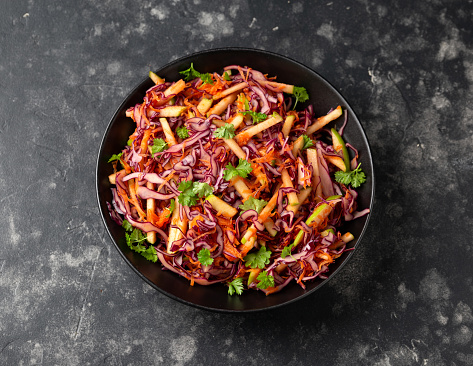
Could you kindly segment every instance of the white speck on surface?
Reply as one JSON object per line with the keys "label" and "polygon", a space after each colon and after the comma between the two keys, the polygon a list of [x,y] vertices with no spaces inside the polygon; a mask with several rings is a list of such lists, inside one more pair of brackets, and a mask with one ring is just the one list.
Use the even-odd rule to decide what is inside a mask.
{"label": "white speck on surface", "polygon": [[87,69],[87,75],[90,76],[94,76],[96,73],[96,69],[94,67],[88,66]]}
{"label": "white speck on surface", "polygon": [[465,325],[461,325],[454,334],[453,337],[453,341],[457,344],[463,345],[467,345],[471,340],[473,335],[471,329]]}
{"label": "white speck on surface", "polygon": [[121,66],[119,62],[111,62],[111,63],[107,65],[107,72],[111,75],[116,75],[120,72]]}
{"label": "white speck on surface", "polygon": [[437,312],[436,317],[437,320],[440,325],[445,326],[448,322],[449,318],[446,316],[445,316],[439,312]]}
{"label": "white speck on surface", "polygon": [[102,34],[102,25],[100,24],[96,24],[94,27],[94,36],[101,36]]}
{"label": "white speck on surface", "polygon": [[30,14],[29,13],[25,13],[23,16],[23,18],[26,18],[30,16]]}
{"label": "white speck on surface", "polygon": [[443,95],[439,93],[436,93],[434,97],[432,98],[432,102],[434,106],[437,110],[448,108],[452,105],[451,104],[449,100]]}
{"label": "white speck on surface", "polygon": [[406,309],[409,302],[414,302],[416,297],[414,292],[406,288],[406,284],[402,283],[398,286],[398,293],[399,305],[401,309]]}
{"label": "white speck on surface", "polygon": [[12,216],[9,217],[9,221],[10,235],[12,244],[16,245],[19,243],[20,239],[21,238],[19,233],[17,231],[15,226],[14,217]]}
{"label": "white speck on surface", "polygon": [[466,304],[463,302],[459,302],[455,309],[453,316],[452,322],[454,325],[458,325],[464,323],[473,323],[473,317],[472,312],[470,306]]}
{"label": "white speck on surface", "polygon": [[209,12],[201,11],[198,16],[198,24],[201,26],[196,29],[192,29],[192,34],[209,42],[216,40],[223,36],[230,36],[234,33],[233,24],[223,13],[213,12]]}
{"label": "white speck on surface", "polygon": [[277,26],[271,29],[274,31],[276,31],[280,28]]}
{"label": "white speck on surface", "polygon": [[169,351],[170,351],[172,359],[178,362],[178,365],[183,365],[194,357],[194,355],[197,350],[196,342],[195,339],[188,335],[186,336],[182,336],[178,338],[172,340]]}
{"label": "white speck on surface", "polygon": [[159,20],[163,20],[169,17],[170,12],[169,10],[165,5],[161,4],[156,7],[151,9],[150,14],[155,17]]}
{"label": "white speck on surface", "polygon": [[35,343],[30,355],[31,356],[30,360],[29,365],[42,365],[43,363],[43,356],[44,352],[42,347],[39,343]]}
{"label": "white speck on surface", "polygon": [[316,32],[317,35],[324,37],[331,42],[334,42],[334,38],[335,30],[333,26],[329,24],[322,24],[318,30]]}
{"label": "white speck on surface", "polygon": [[230,17],[235,18],[237,17],[238,13],[238,11],[240,8],[238,4],[232,4],[229,8],[229,13]]}
{"label": "white speck on surface", "polygon": [[324,53],[323,49],[316,49],[312,50],[312,65],[314,68],[318,68],[319,67],[323,64],[324,58]]}
{"label": "white speck on surface", "polygon": [[457,40],[451,39],[443,41],[440,44],[439,50],[437,54],[437,61],[440,62],[447,60],[452,60],[457,58],[459,54],[460,51],[464,48],[462,43]]}
{"label": "white speck on surface", "polygon": [[450,298],[451,292],[447,285],[445,278],[440,275],[436,268],[429,270],[425,277],[421,280],[420,285],[420,295],[429,300],[446,300]]}
{"label": "white speck on surface", "polygon": [[[465,75],[468,80],[473,83],[473,62],[470,62],[465,60],[463,63],[463,65],[465,69]],[[471,84],[470,89],[473,89],[473,85],[472,86]]]}
{"label": "white speck on surface", "polygon": [[255,18],[253,18],[249,26],[249,28],[252,28],[256,22],[258,20]]}
{"label": "white speck on surface", "polygon": [[298,14],[302,13],[303,11],[303,4],[299,2],[295,3],[292,4],[292,9],[293,13]]}

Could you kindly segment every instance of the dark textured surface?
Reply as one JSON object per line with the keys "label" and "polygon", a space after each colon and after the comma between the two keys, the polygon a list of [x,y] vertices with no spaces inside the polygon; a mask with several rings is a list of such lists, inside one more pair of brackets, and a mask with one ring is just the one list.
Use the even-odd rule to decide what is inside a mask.
{"label": "dark textured surface", "polygon": [[[0,177],[3,238],[0,253],[0,365],[136,365],[147,364],[180,365],[228,364],[271,365],[473,365],[473,296],[471,183],[473,179],[472,141],[473,119],[473,1],[385,2],[356,1],[322,2],[296,1],[261,2],[236,0],[228,3],[212,1],[2,1],[0,16]],[[151,289],[125,264],[107,236],[97,209],[94,185],[95,160],[101,137],[111,116],[128,92],[152,69],[156,69],[171,60],[199,50],[227,46],[256,47],[284,54],[312,67],[337,87],[351,104],[365,127],[374,154],[377,177],[375,214],[361,246],[340,274],[316,293],[286,307],[265,313],[242,315],[216,314],[182,305]]]}

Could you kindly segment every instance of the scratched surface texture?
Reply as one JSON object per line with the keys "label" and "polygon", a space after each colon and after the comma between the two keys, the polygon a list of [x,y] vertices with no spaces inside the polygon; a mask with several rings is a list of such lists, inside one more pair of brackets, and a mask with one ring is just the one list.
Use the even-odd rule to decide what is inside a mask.
{"label": "scratched surface texture", "polygon": [[[0,249],[0,365],[8,365],[348,365],[473,365],[473,197],[471,187],[473,180],[473,4],[471,0],[393,1],[285,1],[261,2],[246,0],[221,1],[37,0],[1,1],[0,24],[0,225],[3,230]],[[150,288],[126,265],[108,238],[100,218],[94,191],[96,154],[107,123],[126,94],[152,69],[192,52],[223,46],[255,47],[287,55],[318,71],[341,91],[358,114],[371,143],[375,161],[377,198],[371,223],[361,246],[341,273],[319,291],[297,303],[270,312],[245,315],[216,314],[182,305]]]}

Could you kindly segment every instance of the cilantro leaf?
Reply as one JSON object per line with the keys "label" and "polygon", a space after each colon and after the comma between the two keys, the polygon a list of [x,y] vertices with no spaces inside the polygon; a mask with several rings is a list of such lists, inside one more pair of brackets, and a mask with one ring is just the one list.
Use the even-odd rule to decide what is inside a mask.
{"label": "cilantro leaf", "polygon": [[239,163],[237,167],[233,167],[230,162],[227,165],[223,175],[224,179],[228,181],[232,179],[233,177],[240,176],[244,178],[246,178],[248,175],[252,170],[251,164],[246,160],[244,159],[239,159]]}
{"label": "cilantro leaf", "polygon": [[229,286],[228,293],[229,295],[233,295],[235,292],[237,295],[241,295],[243,292],[243,278],[240,277],[235,279],[227,285]]}
{"label": "cilantro leaf", "polygon": [[200,77],[203,83],[206,84],[212,84],[214,83],[212,79],[212,74],[208,73],[204,73],[206,74],[200,74]]}
{"label": "cilantro leaf", "polygon": [[189,137],[189,133],[188,129],[184,126],[183,126],[176,128],[176,132],[179,138],[185,139]]}
{"label": "cilantro leaf", "polygon": [[182,75],[184,75],[184,77],[185,81],[189,81],[194,79],[200,77],[200,73],[194,69],[193,64],[194,63],[191,63],[190,68],[186,70],[178,72]]}
{"label": "cilantro leaf", "polygon": [[191,190],[190,192],[186,192],[182,193],[178,196],[178,201],[181,205],[186,206],[190,206],[188,207],[194,206],[198,203],[197,198],[193,192]]}
{"label": "cilantro leaf", "polygon": [[200,182],[186,181],[181,181],[179,184],[178,189],[181,193],[178,198],[179,203],[186,206],[193,206],[197,204],[197,199],[206,197],[213,193],[213,189],[209,184]]}
{"label": "cilantro leaf", "polygon": [[191,181],[181,181],[178,186],[178,190],[182,192],[183,192],[192,187],[193,186],[193,182]]}
{"label": "cilantro leaf", "polygon": [[192,189],[194,194],[198,195],[201,199],[202,198],[206,197],[213,193],[213,188],[207,183],[199,182],[195,182],[193,183],[193,187]]}
{"label": "cilantro leaf", "polygon": [[161,138],[155,138],[153,141],[153,145],[149,146],[150,151],[152,155],[155,155],[156,153],[163,152],[166,148],[167,150],[168,146],[166,142]]}
{"label": "cilantro leaf", "polygon": [[249,115],[251,116],[253,120],[253,124],[261,122],[267,119],[268,116],[266,114],[259,112],[250,111],[248,110],[249,111],[239,112],[245,115]]}
{"label": "cilantro leaf", "polygon": [[351,172],[344,172],[341,170],[336,172],[335,173],[335,180],[339,183],[346,185],[349,185],[351,181]]}
{"label": "cilantro leaf", "polygon": [[175,200],[173,199],[170,200],[170,204],[169,211],[170,211],[168,215],[166,215],[166,218],[169,218],[173,211],[174,211],[175,207]]}
{"label": "cilantro leaf", "polygon": [[182,181],[179,183],[178,190],[183,193],[181,193],[178,197],[178,202],[183,205],[186,206],[193,206],[197,204],[197,197],[195,193],[193,191],[193,182],[191,181]]}
{"label": "cilantro leaf", "polygon": [[188,81],[195,80],[193,79],[200,78],[203,82],[204,83],[213,84],[212,75],[213,74],[207,73],[203,74],[194,69],[193,64],[194,63],[191,63],[190,68],[186,70],[179,72],[182,76],[183,74],[186,81]]}
{"label": "cilantro leaf", "polygon": [[255,198],[251,195],[243,204],[239,205],[239,207],[242,211],[253,210],[258,211],[258,215],[265,206],[266,206],[267,202],[268,201],[263,200],[259,200]]}
{"label": "cilantro leaf", "polygon": [[266,246],[262,246],[259,250],[258,252],[254,253],[247,254],[243,259],[245,260],[245,265],[246,267],[257,268],[263,269],[270,261],[271,252],[270,250],[266,250]]}
{"label": "cilantro leaf", "polygon": [[269,287],[274,287],[274,277],[268,274],[267,271],[263,271],[258,275],[257,280],[260,281],[257,285],[257,287],[261,289],[265,289]]}
{"label": "cilantro leaf", "polygon": [[128,220],[124,219],[122,223],[122,227],[127,231],[133,231],[133,227]]}
{"label": "cilantro leaf", "polygon": [[296,246],[295,243],[293,243],[285,247],[281,253],[281,258],[285,258],[286,256],[291,255],[292,251],[292,249]]}
{"label": "cilantro leaf", "polygon": [[205,266],[208,266],[212,264],[214,260],[211,256],[210,250],[206,248],[202,248],[198,253],[197,256],[200,263]]}
{"label": "cilantro leaf", "polygon": [[231,81],[231,79],[228,73],[227,72],[226,70],[223,75],[224,80],[229,81]]}
{"label": "cilantro leaf", "polygon": [[306,135],[304,133],[303,138],[303,145],[301,150],[303,150],[313,146],[314,145],[312,140]]}
{"label": "cilantro leaf", "polygon": [[235,135],[235,128],[233,124],[229,123],[228,123],[223,126],[216,129],[213,134],[214,137],[228,139],[233,138]]}
{"label": "cilantro leaf", "polygon": [[115,161],[119,161],[123,153],[123,152],[118,153],[120,154],[113,154],[111,158],[108,161],[108,163]]}
{"label": "cilantro leaf", "polygon": [[140,253],[146,259],[152,262],[156,263],[158,258],[157,255],[157,253],[155,249],[151,244],[147,249]]}
{"label": "cilantro leaf", "polygon": [[351,184],[353,188],[357,188],[363,183],[366,181],[366,177],[365,173],[361,170],[360,166],[361,164],[360,163],[356,169],[349,172],[337,171],[335,174],[335,180],[340,183],[346,185],[347,185]]}
{"label": "cilantro leaf", "polygon": [[147,246],[143,243],[148,237],[139,229],[135,228],[130,234],[126,233],[125,232],[126,242],[129,248],[145,257],[148,260],[155,262],[157,261],[157,255],[156,251],[153,246]]}
{"label": "cilantro leaf", "polygon": [[309,98],[309,96],[305,88],[304,87],[300,87],[294,86],[293,91],[293,95],[295,96],[296,100],[296,101],[294,105],[294,110],[298,102],[300,102],[302,103],[308,100]]}

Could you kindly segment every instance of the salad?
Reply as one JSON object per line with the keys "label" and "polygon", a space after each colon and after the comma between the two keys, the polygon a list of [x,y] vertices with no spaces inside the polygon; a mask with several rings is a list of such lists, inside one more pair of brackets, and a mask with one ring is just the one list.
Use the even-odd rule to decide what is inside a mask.
{"label": "salad", "polygon": [[[343,131],[347,122],[347,114],[341,106],[334,106],[326,115],[316,116],[311,105],[301,110],[295,109],[310,98],[305,88],[283,83],[254,69],[235,65],[226,66],[221,73],[199,73],[191,63],[189,69],[180,72],[182,79],[172,82],[164,80],[153,72],[149,74],[155,85],[146,91],[143,102],[127,109],[126,114],[136,127],[123,150],[109,158],[115,172],[109,176],[113,200],[107,206],[114,221],[125,229],[125,241],[132,250],[189,280],[191,285],[226,284],[229,295],[240,294],[249,289],[262,291],[267,295],[278,292],[293,280],[305,289],[305,283],[318,277],[324,279],[330,265],[345,251],[352,250],[346,245],[355,238],[351,233],[343,231],[343,223],[368,214],[370,209],[357,210],[357,189],[367,179],[358,162],[358,150],[343,140]],[[338,121],[343,125],[337,130],[334,121]]]}

